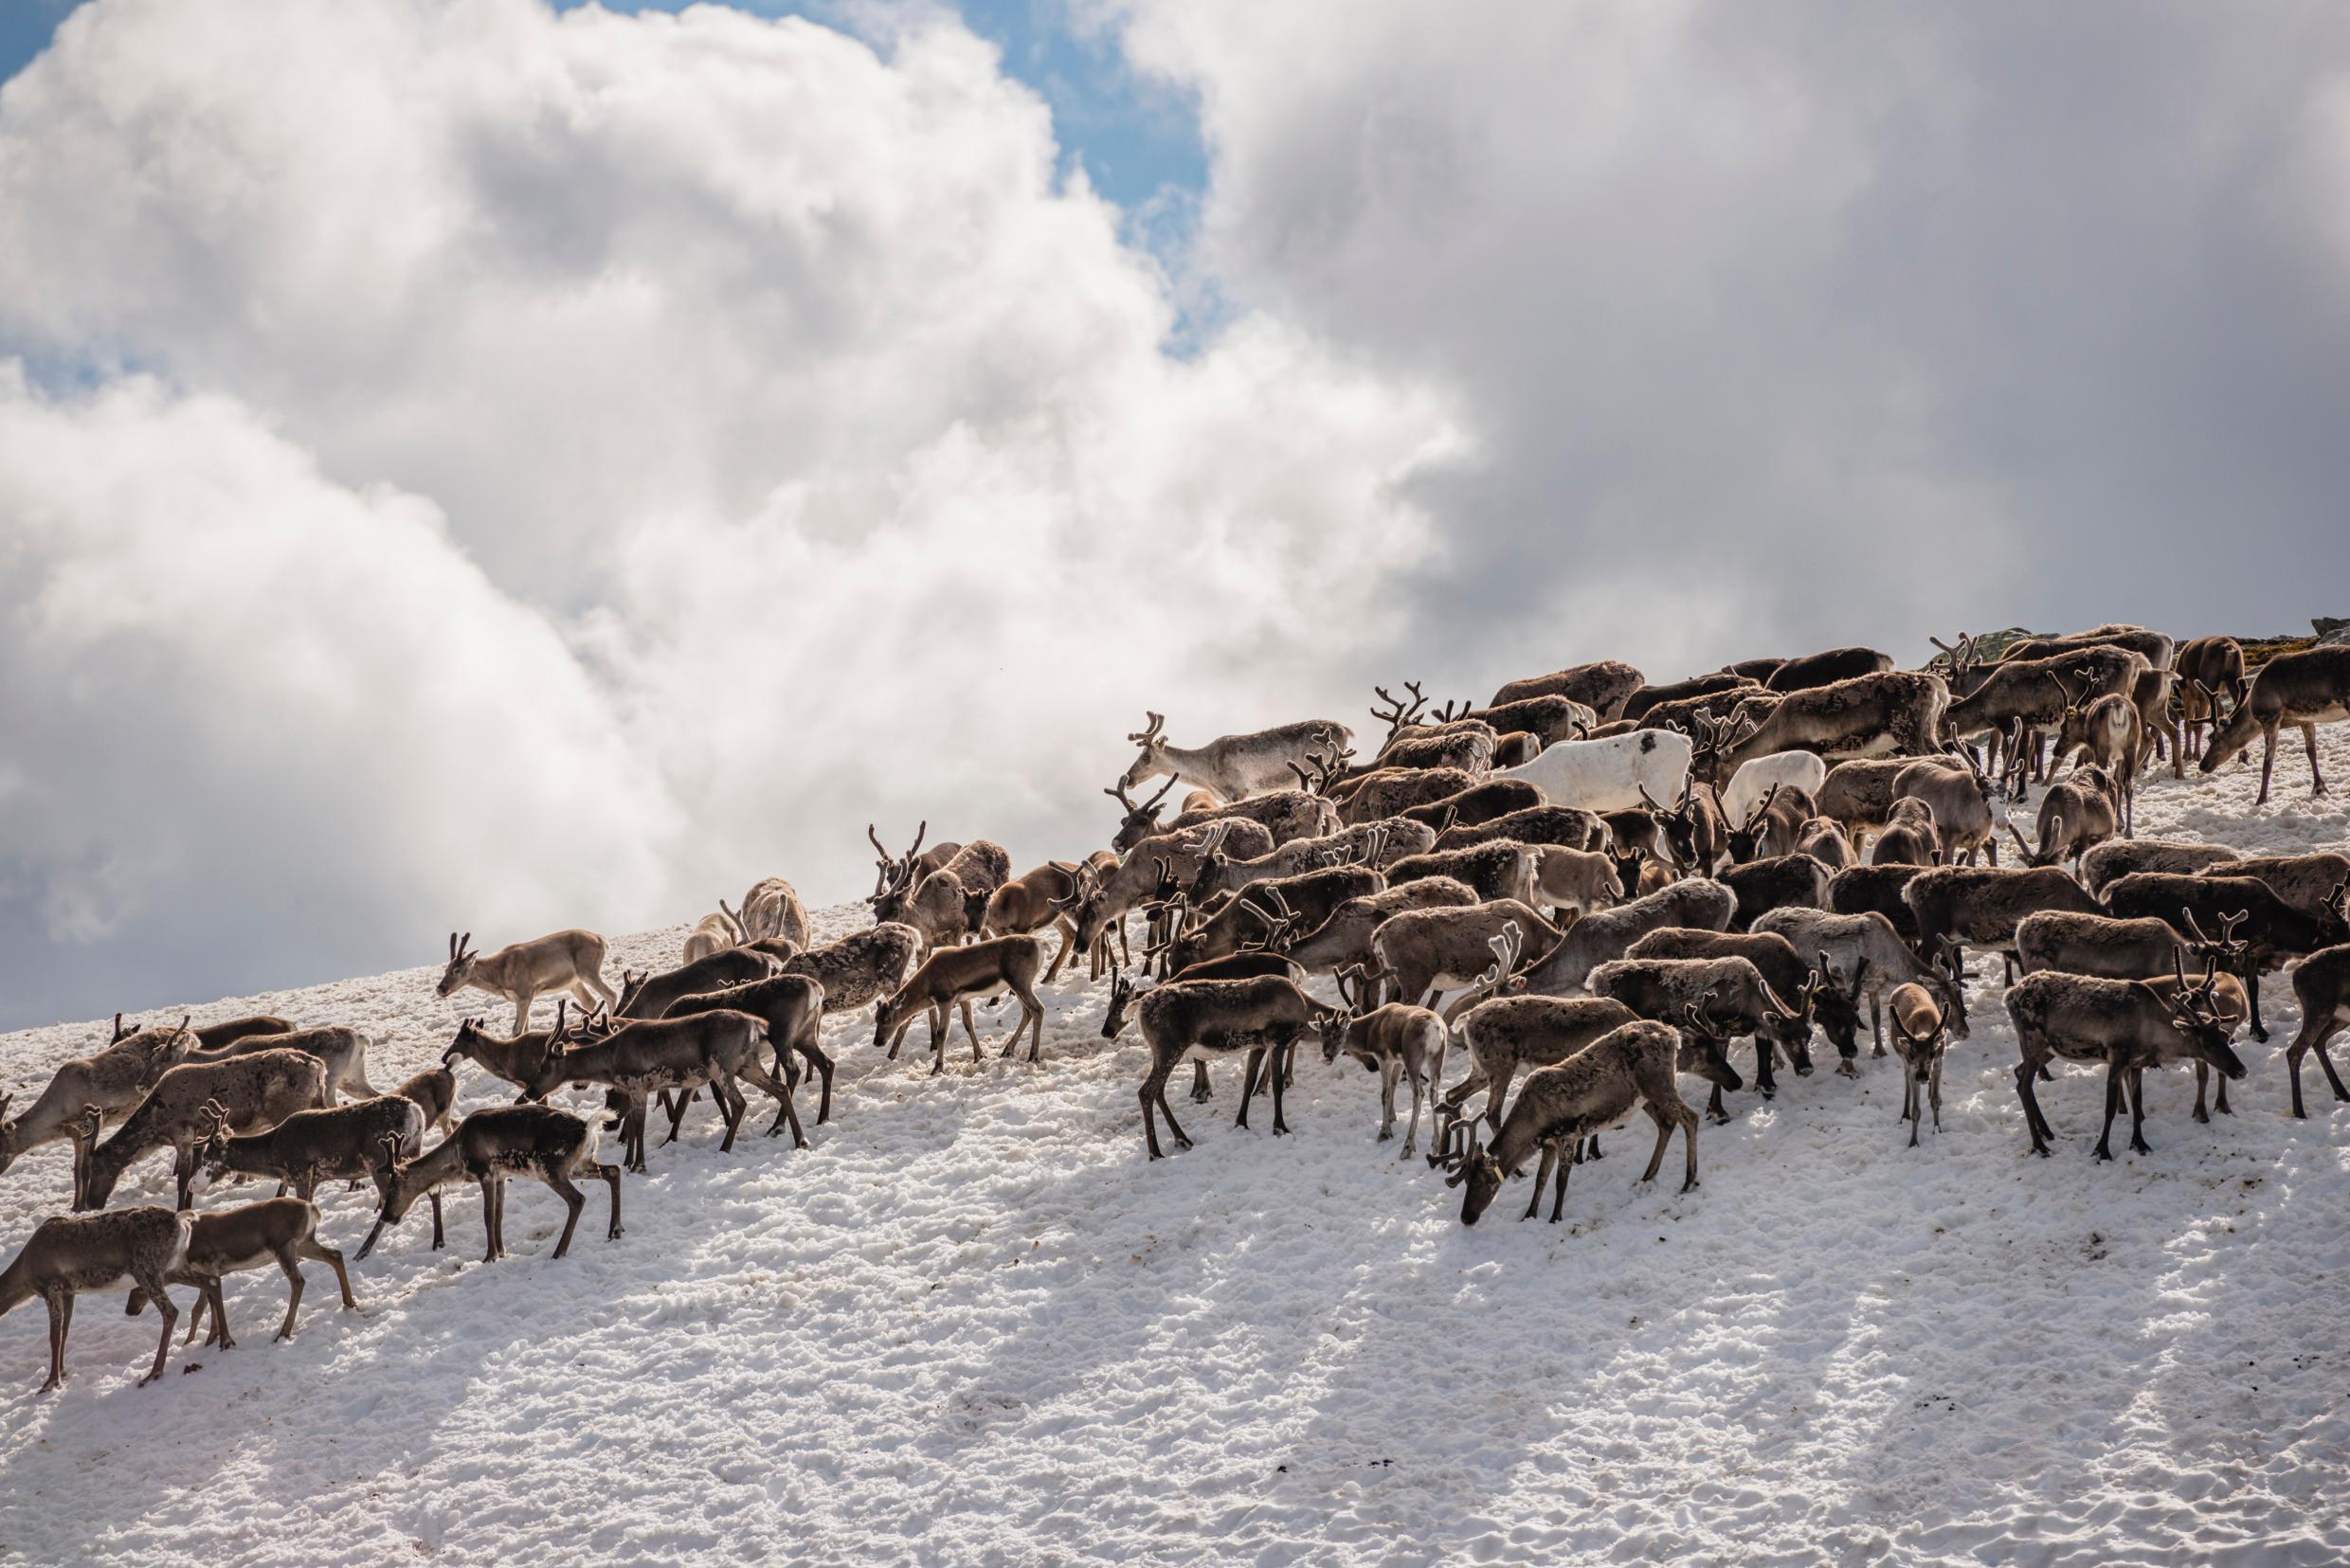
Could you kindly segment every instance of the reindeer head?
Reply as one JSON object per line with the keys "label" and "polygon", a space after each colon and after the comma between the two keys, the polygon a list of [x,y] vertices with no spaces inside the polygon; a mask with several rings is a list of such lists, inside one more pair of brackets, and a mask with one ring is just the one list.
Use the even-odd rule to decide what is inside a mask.
{"label": "reindeer head", "polygon": [[1105,1039],[1114,1039],[1123,1031],[1127,1018],[1127,1012],[1135,991],[1134,983],[1121,971],[1113,971],[1112,977],[1111,995],[1108,1008],[1101,1029],[1101,1036]]}
{"label": "reindeer head", "polygon": [[191,1183],[191,1190],[207,1190],[226,1169],[228,1161],[229,1119],[227,1109],[218,1099],[211,1099],[200,1108],[195,1117],[192,1151],[196,1163],[196,1181]]}
{"label": "reindeer head", "polygon": [[436,995],[444,999],[465,985],[475,977],[479,956],[470,950],[470,932],[460,934],[452,930],[449,936],[448,957],[444,971],[436,987]]}
{"label": "reindeer head", "polygon": [[1829,954],[1824,949],[1817,952],[1817,963],[1806,985],[1812,1016],[1842,1057],[1839,1072],[1850,1073],[1855,1071],[1851,1065],[1857,1054],[1856,1036],[1864,1018],[1860,1009],[1868,965],[1866,958],[1858,959],[1853,978],[1847,985],[1838,985]]}
{"label": "reindeer head", "polygon": [[1726,1041],[1742,1031],[1740,1018],[1716,1017],[1710,1012],[1717,995],[1718,988],[1708,990],[1696,1001],[1685,1005],[1684,1043],[1679,1063],[1681,1071],[1694,1072],[1730,1092],[1743,1089],[1743,1078],[1730,1064],[1726,1051]]}
{"label": "reindeer head", "polygon": [[1139,804],[1130,796],[1128,780],[1123,778],[1114,785],[1102,791],[1117,801],[1125,813],[1120,826],[1112,840],[1112,847],[1123,853],[1158,831],[1159,805],[1178,781],[1171,773],[1156,793]]}
{"label": "reindeer head", "polygon": [[[1774,783],[1762,800],[1741,823],[1727,828],[1726,836],[1726,847],[1733,862],[1743,864],[1752,861],[1759,856],[1770,827],[1769,811],[1781,788],[1781,784]],[[1719,810],[1721,802],[1717,792],[1716,804]]]}
{"label": "reindeer head", "polygon": [[919,870],[917,859],[923,839],[927,835],[927,820],[922,820],[913,843],[903,856],[892,856],[880,843],[873,824],[868,824],[868,838],[877,856],[877,890],[868,901],[874,907],[877,924],[903,919]]}
{"label": "reindeer head", "polygon": [[1977,656],[1977,637],[1961,632],[1956,645],[1929,637],[1927,640],[1940,650],[1946,664],[1943,677],[1954,697],[1968,695],[1979,686],[1983,680],[1982,662]]}
{"label": "reindeer head", "polygon": [[443,1053],[443,1067],[448,1068],[461,1058],[478,1057],[479,1043],[483,1037],[483,1019],[470,1017],[461,1020],[457,1033]]}
{"label": "reindeer head", "polygon": [[[2232,1046],[2233,1035],[2243,1021],[2232,1006],[2224,1009],[2218,991],[2215,962],[2208,960],[2202,979],[2192,983],[2186,979],[2182,963],[2175,950],[2173,967],[2178,989],[2167,1001],[2170,1024],[2187,1040],[2190,1056],[2233,1082],[2247,1077],[2247,1069]],[[2143,987],[2162,1000],[2159,992]]]}
{"label": "reindeer head", "polygon": [[1461,1217],[1463,1224],[1473,1226],[1498,1195],[1506,1176],[1497,1157],[1478,1146],[1477,1128],[1482,1123],[1481,1117],[1467,1124],[1467,1142],[1458,1166],[1447,1180],[1446,1186],[1465,1186]]}
{"label": "reindeer head", "polygon": [[1420,715],[1429,704],[1417,681],[1406,681],[1406,686],[1413,699],[1408,705],[1391,694],[1383,686],[1374,686],[1375,694],[1388,706],[1384,709],[1374,708],[1369,711],[1373,717],[1387,722],[1388,730],[1385,745],[1393,743],[1403,730],[1420,724]]}
{"label": "reindeer head", "polygon": [[1121,778],[1121,784],[1128,788],[1136,787],[1155,773],[1166,770],[1166,744],[1163,734],[1165,720],[1161,713],[1147,711],[1148,729],[1140,732],[1130,732],[1127,738],[1140,747],[1139,755]]}

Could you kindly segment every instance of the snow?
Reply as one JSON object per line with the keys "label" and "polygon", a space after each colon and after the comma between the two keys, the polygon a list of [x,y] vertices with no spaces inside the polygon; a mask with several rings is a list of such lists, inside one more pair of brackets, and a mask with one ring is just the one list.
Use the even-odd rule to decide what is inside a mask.
{"label": "snow", "polygon": [[[0,1322],[0,1551],[37,1560],[374,1563],[396,1558],[512,1563],[700,1557],[766,1560],[1878,1560],[2340,1562],[2350,1556],[2350,1224],[2349,1119],[2312,1069],[2311,1121],[2289,1120],[2281,1052],[2296,1025],[2289,984],[2265,987],[2274,1041],[2251,1045],[2233,1116],[2197,1126],[2184,1072],[2149,1084],[2151,1156],[2092,1162],[2100,1081],[2066,1068],[2041,1096],[2059,1135],[2053,1160],[2028,1156],[1995,964],[1977,961],[1973,1038],[1951,1049],[1943,1133],[1907,1150],[1891,1061],[1863,1061],[1863,1080],[1786,1077],[1775,1104],[1734,1095],[1735,1123],[1701,1133],[1702,1188],[1634,1188],[1647,1137],[1627,1131],[1572,1182],[1565,1224],[1519,1223],[1525,1181],[1469,1230],[1440,1175],[1374,1141],[1378,1080],[1355,1065],[1301,1059],[1287,1139],[1229,1126],[1238,1077],[1222,1066],[1210,1106],[1175,1099],[1198,1147],[1146,1162],[1136,1101],[1142,1049],[1097,1039],[1106,985],[1054,989],[1040,1069],[994,1058],[1012,1011],[994,1011],[988,1060],[930,1080],[919,1024],[898,1063],[878,1060],[867,1013],[827,1031],[843,1067],[835,1117],[804,1153],[753,1135],[721,1157],[708,1105],[625,1190],[625,1237],[606,1242],[596,1184],[570,1257],[549,1260],[562,1208],[542,1187],[510,1189],[508,1260],[484,1267],[478,1200],[451,1194],[449,1251],[433,1255],[422,1209],[352,1275],[365,1310],[344,1314],[316,1264],[296,1341],[268,1343],[283,1288],[274,1271],[231,1278],[236,1351],[177,1350],[160,1386],[135,1389],[156,1320],[125,1318],[113,1291],[81,1304],[63,1391],[38,1397],[46,1343],[37,1302]],[[2297,745],[2255,813],[2256,766],[2144,788],[2140,828],[2274,852],[2350,844],[2343,795],[2311,802]],[[199,1020],[262,1009],[372,1031],[379,1086],[430,1063],[479,995],[437,1001],[426,968],[195,1007]],[[67,1191],[62,1145],[0,1176],[0,1244],[10,1253]],[[0,1082],[35,1091],[56,1060],[104,1041],[92,1022],[0,1038]],[[352,1251],[371,1217],[365,1193],[325,1194],[327,1239]],[[674,961],[683,927],[614,942],[613,966]],[[167,1196],[168,1162],[156,1156],[127,1179],[118,1203]],[[2338,788],[2350,789],[2350,731],[2336,726],[2323,748]],[[827,936],[862,922],[855,906],[819,915]],[[503,1098],[473,1076],[467,1107]]]}

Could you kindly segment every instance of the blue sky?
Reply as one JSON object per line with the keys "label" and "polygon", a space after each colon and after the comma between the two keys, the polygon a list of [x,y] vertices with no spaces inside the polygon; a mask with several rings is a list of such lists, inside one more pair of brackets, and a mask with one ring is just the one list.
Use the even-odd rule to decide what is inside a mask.
{"label": "blue sky", "polygon": [[[1137,214],[1164,189],[1193,195],[1205,186],[1206,161],[1192,106],[1182,95],[1158,83],[1140,81],[1127,68],[1112,37],[1073,28],[1064,0],[971,0],[958,8],[972,29],[1000,46],[1007,73],[1033,88],[1050,104],[1065,155],[1079,161],[1097,191]],[[0,78],[11,77],[37,54],[79,0],[0,0]],[[802,14],[839,27],[843,8],[820,1],[746,0],[734,8],[761,15]],[[681,9],[690,0],[603,0],[613,10]],[[569,9],[586,0],[556,0],[557,9]]]}

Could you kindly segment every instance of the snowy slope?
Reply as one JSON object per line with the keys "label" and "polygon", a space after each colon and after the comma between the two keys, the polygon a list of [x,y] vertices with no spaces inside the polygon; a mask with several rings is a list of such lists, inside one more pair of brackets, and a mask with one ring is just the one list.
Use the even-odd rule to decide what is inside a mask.
{"label": "snowy slope", "polygon": [[[1375,1080],[1305,1060],[1283,1139],[1230,1127],[1237,1078],[1187,1117],[1198,1148],[1147,1166],[1135,1101],[1143,1053],[1097,1039],[1103,987],[1053,992],[1044,1066],[877,1060],[867,1023],[834,1030],[844,1090],[809,1152],[753,1136],[722,1158],[707,1107],[625,1191],[627,1235],[605,1242],[598,1186],[569,1258],[549,1261],[561,1205],[537,1186],[511,1190],[508,1261],[481,1266],[479,1202],[452,1195],[450,1251],[433,1255],[421,1213],[353,1273],[365,1311],[344,1315],[317,1265],[295,1343],[267,1342],[283,1292],[275,1271],[231,1280],[236,1351],[180,1353],[161,1386],[132,1387],[154,1331],[106,1295],[81,1306],[64,1392],[38,1397],[45,1338],[38,1304],[0,1321],[0,1551],[38,1560],[569,1561],[701,1554],[770,1560],[1659,1560],[2341,1561],[2350,1557],[2350,1120],[2311,1068],[2311,1121],[2287,1120],[2281,1052],[2298,1019],[2281,981],[2233,1117],[2196,1126],[2183,1072],[2149,1084],[2151,1156],[2093,1163],[2099,1081],[2066,1069],[2042,1096],[2061,1137],[2055,1159],[2032,1160],[2012,1087],[2013,1042],[1987,978],[1949,1065],[1943,1134],[1906,1150],[1889,1065],[1798,1080],[1701,1136],[1702,1189],[1634,1189],[1646,1138],[1630,1132],[1571,1187],[1567,1225],[1518,1224],[1519,1183],[1471,1231],[1438,1174],[1374,1142]],[[2257,815],[2249,771],[2148,787],[2140,827],[2268,851],[2350,843],[2341,796],[2312,803],[2297,755]],[[461,1016],[420,969],[196,1008],[200,1019],[261,1008],[373,1030],[379,1086],[428,1063]],[[0,1176],[0,1244],[11,1252],[67,1190],[62,1147]],[[103,1042],[93,1023],[0,1038],[0,1083],[36,1089],[56,1058]],[[328,1195],[328,1238],[352,1248],[369,1218],[363,1194]],[[615,964],[669,960],[680,929],[615,942]],[[117,1201],[169,1195],[157,1157]],[[2350,731],[2335,727],[2326,765],[2350,789]],[[828,935],[862,920],[853,908],[821,917]]]}

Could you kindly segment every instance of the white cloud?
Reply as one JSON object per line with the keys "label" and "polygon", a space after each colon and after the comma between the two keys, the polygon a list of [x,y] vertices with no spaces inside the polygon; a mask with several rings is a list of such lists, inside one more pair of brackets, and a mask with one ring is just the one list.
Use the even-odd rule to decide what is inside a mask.
{"label": "white cloud", "polygon": [[70,19],[51,51],[0,92],[0,344],[95,391],[0,390],[0,538],[10,584],[0,650],[12,733],[31,738],[0,848],[12,1011],[88,1010],[429,958],[451,923],[496,941],[572,921],[624,928],[686,916],[773,871],[825,897],[863,892],[863,820],[1005,840],[1023,860],[1092,847],[1145,702],[1187,734],[1355,704],[1362,653],[1398,626],[1394,584],[1441,548],[1398,487],[1463,445],[1436,396],[1347,362],[1278,320],[1243,314],[1196,358],[1169,357],[1170,287],[1089,191],[1059,185],[1047,114],[960,26],[917,16],[877,48],[802,20],[551,13],[533,0],[371,0],[195,12],[167,0],[105,0]]}

